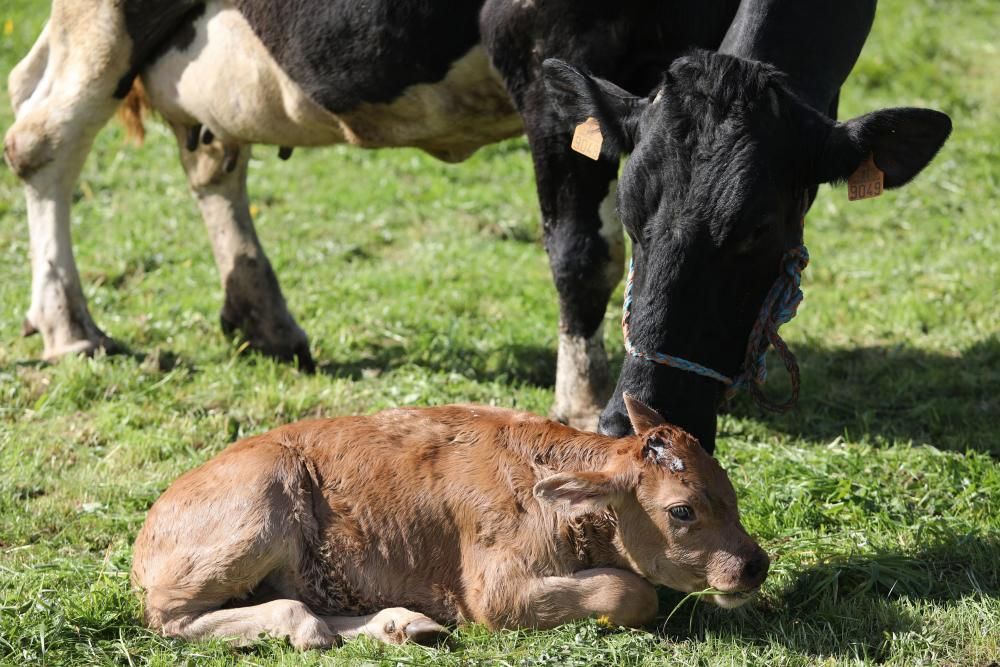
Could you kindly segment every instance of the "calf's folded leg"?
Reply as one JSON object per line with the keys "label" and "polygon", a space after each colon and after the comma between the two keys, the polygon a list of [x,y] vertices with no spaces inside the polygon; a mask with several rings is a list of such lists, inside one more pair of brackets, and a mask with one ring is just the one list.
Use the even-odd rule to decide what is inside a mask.
{"label": "calf's folded leg", "polygon": [[301,650],[330,647],[336,643],[337,637],[325,622],[300,601],[288,599],[280,599],[257,605],[237,608],[213,610],[198,615],[182,617],[171,621],[163,626],[163,634],[188,640],[202,640],[215,638],[232,640],[237,644],[249,644],[264,634],[276,638],[287,638],[294,647]]}
{"label": "calf's folded leg", "polygon": [[[244,642],[262,633],[289,637],[296,646],[308,647],[330,645],[336,637],[298,598],[298,568],[308,541],[316,540],[316,523],[311,511],[313,480],[308,467],[294,451],[264,436],[237,444],[205,464],[183,475],[155,502],[135,543],[132,571],[133,584],[143,593],[145,623],[166,635],[192,639],[233,637]],[[263,588],[275,591],[276,601],[230,609],[225,607]]]}
{"label": "calf's folded leg", "polygon": [[540,628],[549,628],[565,623],[591,617],[607,617],[613,624],[625,626],[640,626],[650,622],[655,616],[659,605],[654,586],[631,572],[613,568],[596,568],[578,572],[568,576],[547,576],[533,581],[526,588],[524,604],[519,606],[524,610],[519,625]]}

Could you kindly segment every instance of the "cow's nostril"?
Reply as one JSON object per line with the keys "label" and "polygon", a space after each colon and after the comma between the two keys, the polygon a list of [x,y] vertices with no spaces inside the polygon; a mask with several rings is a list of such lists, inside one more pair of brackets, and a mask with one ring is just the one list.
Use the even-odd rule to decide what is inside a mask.
{"label": "cow's nostril", "polygon": [[764,551],[760,551],[744,563],[743,579],[754,587],[762,583],[766,577],[770,563],[768,555]]}

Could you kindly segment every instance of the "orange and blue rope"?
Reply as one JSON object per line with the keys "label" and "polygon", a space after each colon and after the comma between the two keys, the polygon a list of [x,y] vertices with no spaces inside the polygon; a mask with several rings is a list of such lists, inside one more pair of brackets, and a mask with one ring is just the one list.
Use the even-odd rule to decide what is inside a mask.
{"label": "orange and blue rope", "polygon": [[[727,396],[746,386],[756,402],[763,408],[777,412],[786,412],[794,406],[799,396],[800,376],[797,360],[778,333],[780,326],[793,318],[803,298],[801,287],[801,274],[807,265],[809,258],[806,247],[801,245],[787,251],[781,262],[781,272],[765,298],[760,312],[749,335],[746,353],[740,374],[735,377],[730,377],[700,364],[678,357],[656,351],[649,353],[639,350],[632,344],[629,333],[629,323],[633,300],[634,261],[630,260],[623,307],[622,326],[626,351],[636,358],[694,373],[716,380],[727,386]],[[773,346],[783,362],[791,380],[791,397],[782,403],[774,402],[765,395],[761,387],[767,380],[766,359],[767,350]]]}

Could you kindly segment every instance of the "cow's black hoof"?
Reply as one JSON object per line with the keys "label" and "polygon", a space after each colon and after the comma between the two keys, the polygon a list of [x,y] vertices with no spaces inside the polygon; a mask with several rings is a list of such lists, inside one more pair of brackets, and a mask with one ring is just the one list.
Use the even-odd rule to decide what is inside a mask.
{"label": "cow's black hoof", "polygon": [[[222,312],[220,316],[220,326],[225,336],[231,339],[250,342],[249,349],[253,351],[276,359],[283,362],[293,362],[301,372],[311,375],[315,374],[317,366],[310,352],[308,340],[300,330],[294,338],[298,338],[299,342],[286,341],[275,344],[269,344],[262,334],[256,333],[259,329],[252,327],[252,323],[246,320],[240,322]],[[291,338],[294,336],[287,335],[283,338]],[[277,338],[271,335],[270,339]]]}
{"label": "cow's black hoof", "polygon": [[299,370],[307,374],[312,375],[316,373],[316,364],[310,352],[308,343],[303,342],[295,348],[294,354]]}

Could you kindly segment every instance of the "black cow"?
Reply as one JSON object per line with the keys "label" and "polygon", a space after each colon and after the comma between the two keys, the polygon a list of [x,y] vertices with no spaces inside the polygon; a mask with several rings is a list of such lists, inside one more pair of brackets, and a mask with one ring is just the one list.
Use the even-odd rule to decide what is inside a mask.
{"label": "black cow", "polygon": [[[632,153],[622,172],[618,198],[620,216],[633,243],[634,279],[629,343],[638,351],[659,351],[696,364],[753,387],[760,356],[767,346],[753,346],[754,325],[773,285],[804,266],[803,221],[819,184],[845,180],[871,156],[884,173],[884,188],[905,185],[933,158],[952,130],[949,117],[937,111],[914,108],[883,109],[842,123],[835,122],[839,89],[858,56],[874,16],[875,2],[797,2],[793,0],[744,0],[717,53],[697,51],[674,61],[650,100],[632,96],[613,85],[554,62],[545,70],[555,97],[570,124],[596,116],[611,137],[609,156],[621,151]],[[714,447],[717,407],[728,385],[720,379],[628,354],[613,396],[601,417],[601,431],[614,434],[630,433],[622,392],[643,397],[669,419],[693,432],[710,451]]]}
{"label": "black cow", "polygon": [[[525,132],[534,160],[547,249],[560,301],[560,337],[554,415],[577,426],[594,427],[612,386],[600,328],[610,294],[622,277],[625,249],[613,199],[620,154],[633,150],[616,200],[636,247],[632,341],[636,349],[668,352],[733,376],[739,370],[750,324],[778,270],[780,254],[800,241],[799,220],[819,182],[842,178],[873,150],[889,187],[903,183],[924,165],[947,135],[947,119],[933,112],[896,110],[834,126],[837,91],[859,53],[874,14],[874,0],[804,3],[787,0],[704,1],[490,0],[454,3],[396,0],[195,1],[191,0],[54,0],[51,19],[33,49],[9,76],[17,120],[5,138],[5,159],[26,183],[34,281],[24,332],[42,332],[46,357],[115,347],[88,313],[69,242],[69,210],[73,185],[95,135],[126,95],[131,119],[142,101],[138,80],[177,136],[183,164],[210,233],[225,292],[222,327],[240,330],[255,349],[312,367],[307,338],[288,312],[278,282],[254,232],[245,188],[250,143],[285,147],[345,142],[368,147],[417,146],[445,160],[461,160],[486,143]],[[627,429],[620,394],[625,387],[695,434],[711,452],[720,382],[629,358],[601,426],[612,433]],[[590,116],[599,123],[605,146],[596,161],[568,149],[574,128]],[[634,97],[590,72],[651,97]]]}

